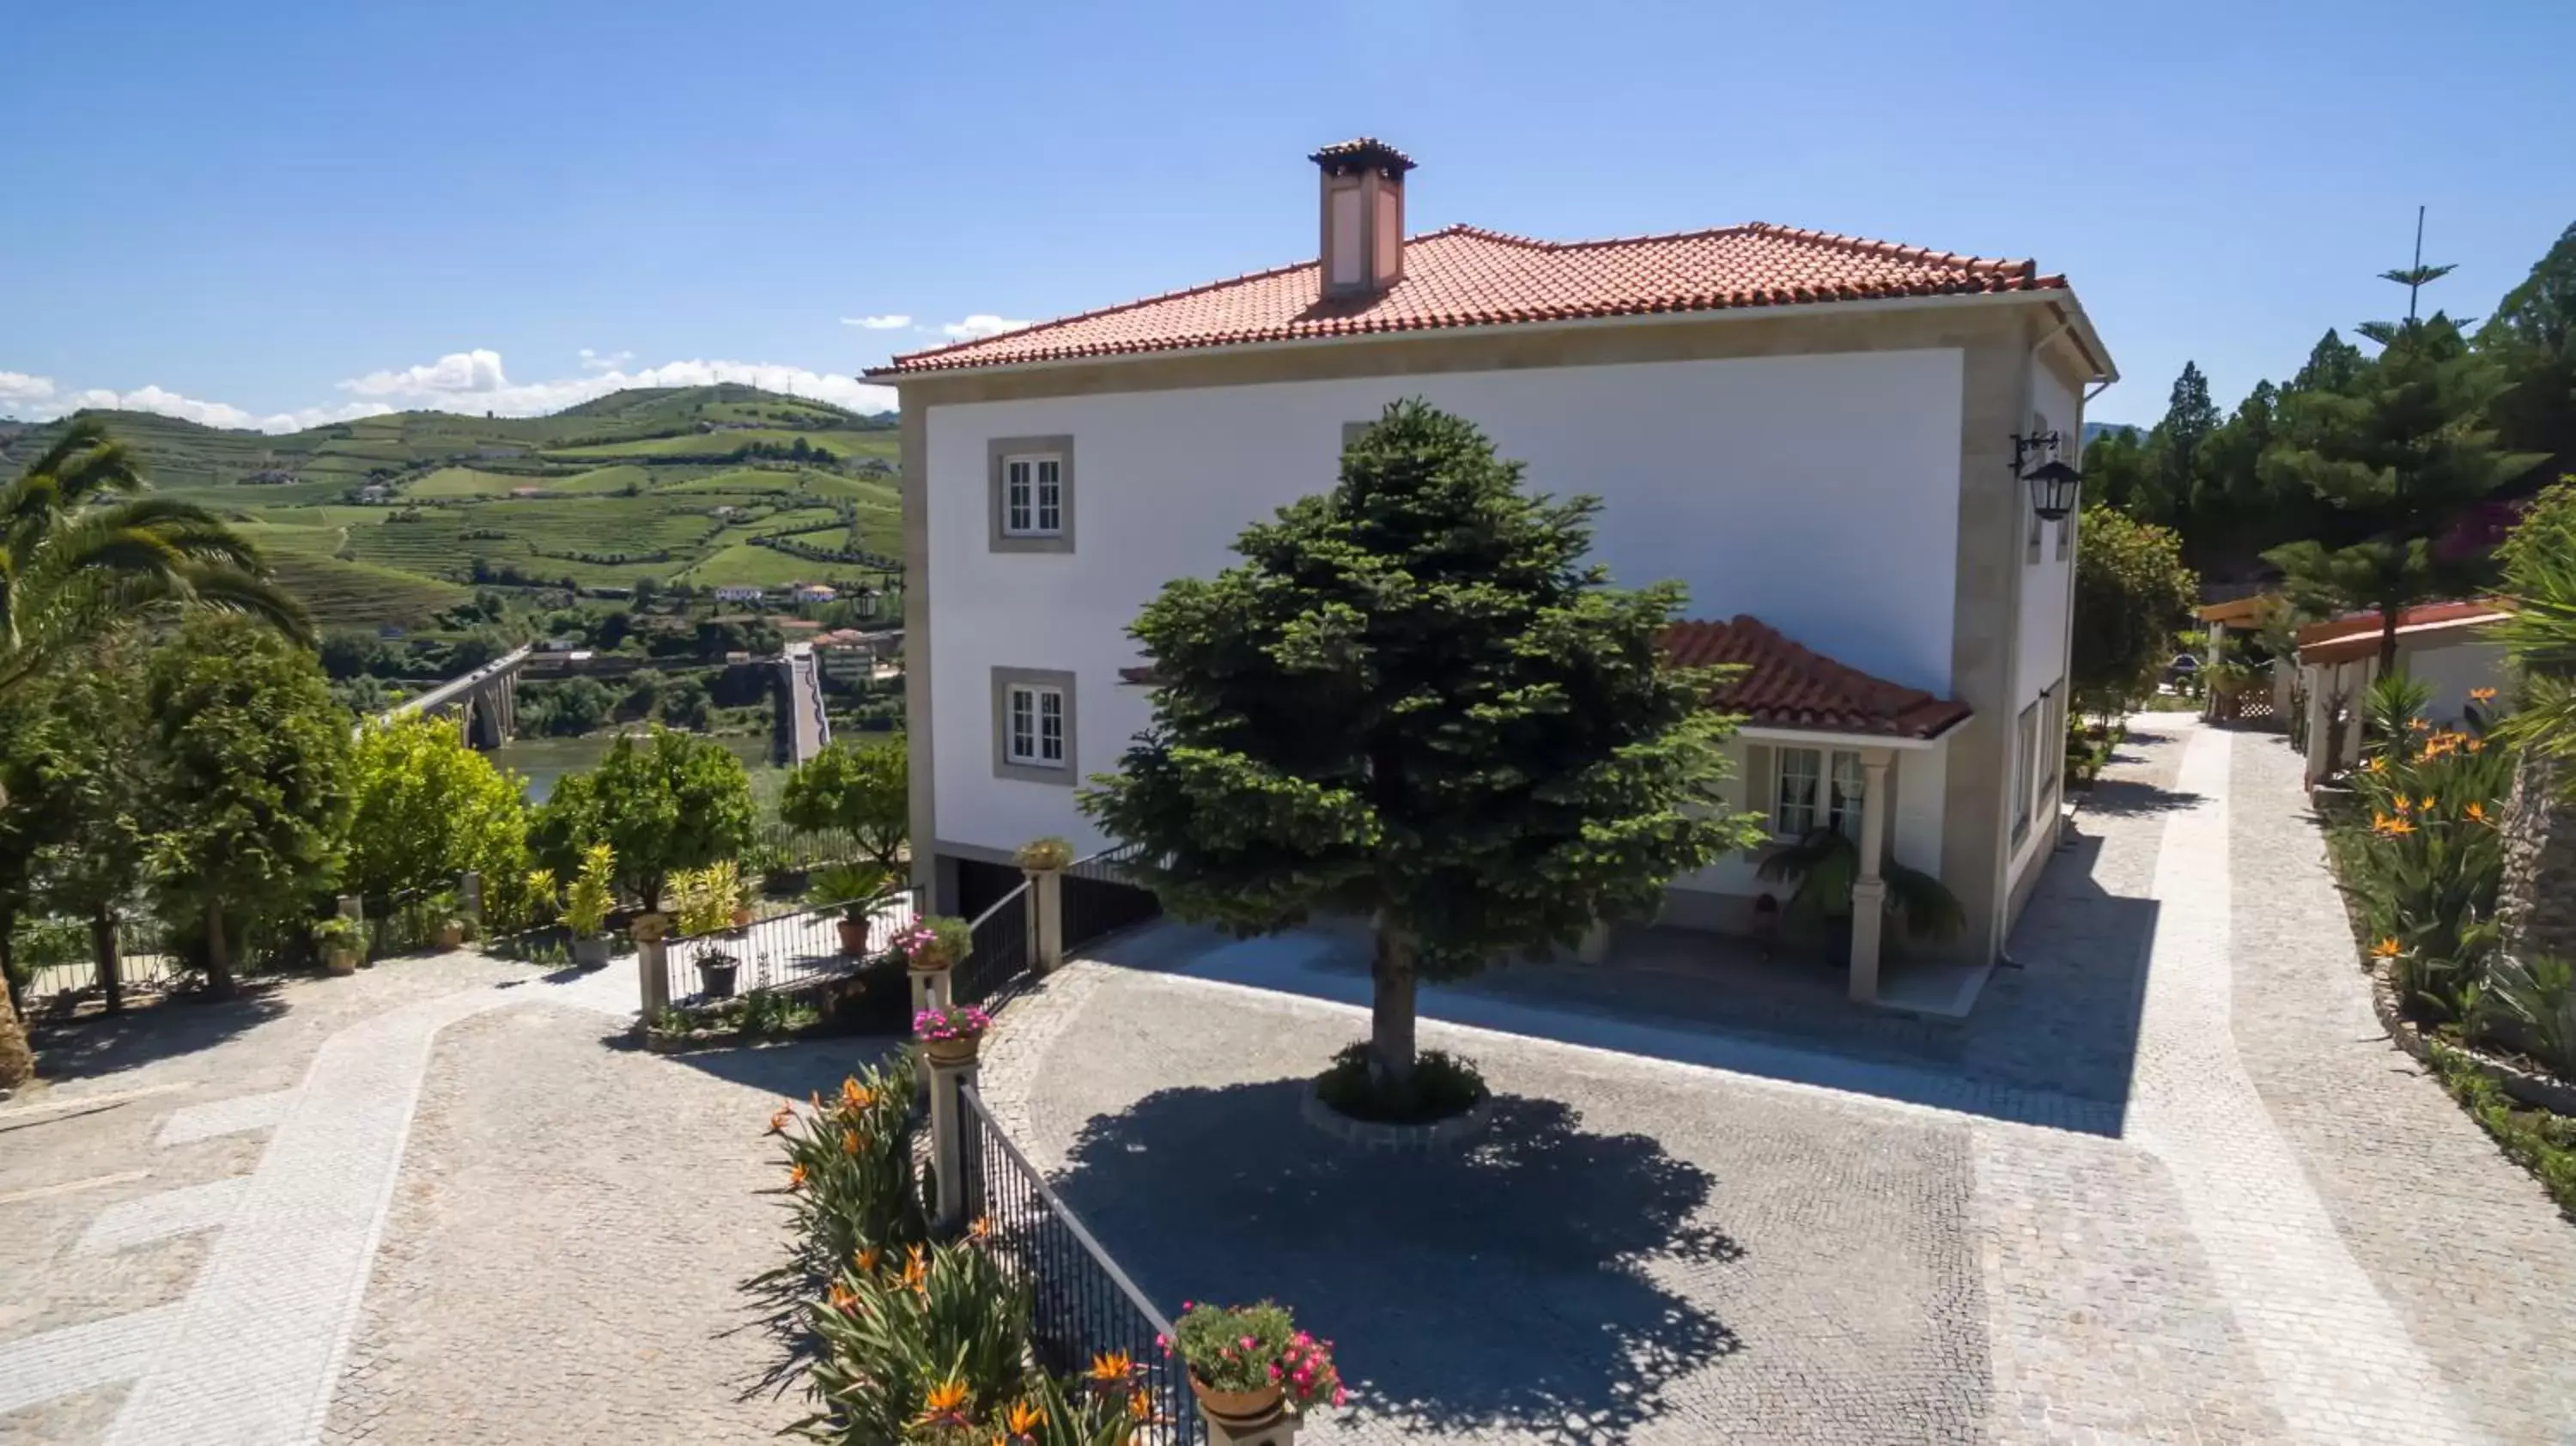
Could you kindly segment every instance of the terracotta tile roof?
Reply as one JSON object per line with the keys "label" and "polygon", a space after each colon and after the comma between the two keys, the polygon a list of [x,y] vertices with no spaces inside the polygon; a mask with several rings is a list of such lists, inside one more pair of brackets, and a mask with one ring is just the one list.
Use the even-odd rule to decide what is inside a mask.
{"label": "terracotta tile roof", "polygon": [[1964,704],[1872,676],[1810,650],[1747,614],[1725,621],[1686,621],[1673,624],[1663,636],[1663,645],[1674,661],[1689,666],[1740,664],[1747,670],[1718,692],[1712,703],[1725,711],[1744,714],[1751,724],[1773,728],[1925,739],[1935,737],[1971,715]]}
{"label": "terracotta tile roof", "polygon": [[[2350,662],[2376,656],[2381,632],[2381,614],[2374,610],[2309,624],[2296,633],[2297,654],[2302,663],[2323,665]],[[2420,604],[2402,609],[2397,620],[2401,641],[2431,633],[2480,628],[2512,616],[2509,607],[2487,599]]]}
{"label": "terracotta tile roof", "polygon": [[1403,278],[1382,294],[1322,300],[1317,263],[1310,261],[895,358],[869,377],[904,376],[956,369],[1251,343],[1542,321],[1801,305],[1879,298],[2066,289],[2063,276],[2039,274],[2033,261],[1986,259],[1763,223],[1661,236],[1551,243],[1459,225],[1413,238],[1406,244]]}
{"label": "terracotta tile roof", "polygon": [[[1971,716],[1967,705],[1880,679],[1811,651],[1747,614],[1728,621],[1683,621],[1669,627],[1660,641],[1674,661],[1686,666],[1744,665],[1747,670],[1712,698],[1713,707],[1745,715],[1752,724],[1778,729],[1930,739]],[[1118,669],[1123,683],[1151,687],[1157,680],[1151,664]]]}

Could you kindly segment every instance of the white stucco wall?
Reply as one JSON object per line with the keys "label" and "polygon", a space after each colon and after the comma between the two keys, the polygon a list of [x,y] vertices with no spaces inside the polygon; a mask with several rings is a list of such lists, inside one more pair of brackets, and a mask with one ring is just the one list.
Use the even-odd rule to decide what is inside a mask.
{"label": "white stucco wall", "polygon": [[2501,644],[2475,639],[2477,634],[2448,633],[2440,645],[2408,648],[2401,643],[2400,657],[2408,673],[2432,690],[2426,714],[2439,723],[2457,723],[2463,718],[2472,688],[2504,688],[2507,661]]}
{"label": "white stucco wall", "polygon": [[[2039,523],[2041,543],[2038,563],[2024,565],[2021,577],[2015,688],[2016,709],[2056,683],[2063,671],[2067,638],[2072,560],[2059,558],[2059,533],[2076,525],[2071,518],[2063,523]],[[2034,369],[2034,412],[2068,440],[2062,458],[2071,465],[2079,465],[2075,440],[2080,428],[2077,399],[2042,367]],[[2027,484],[2017,483],[2025,526],[2030,520]]]}
{"label": "white stucco wall", "polygon": [[[1692,617],[1753,613],[1814,648],[1894,680],[1946,693],[1951,647],[1962,371],[1957,351],[1930,350],[1346,380],[941,406],[926,421],[935,827],[940,840],[1002,849],[1053,832],[1087,847],[1097,841],[1063,787],[993,778],[989,680],[995,666],[1075,671],[1078,771],[1104,771],[1149,716],[1145,692],[1117,684],[1116,669],[1139,661],[1124,627],[1167,578],[1211,574],[1234,561],[1228,545],[1245,524],[1333,480],[1345,422],[1373,420],[1388,401],[1414,395],[1477,421],[1540,490],[1601,495],[1596,551],[1619,583],[1683,580]],[[1064,434],[1075,438],[1077,552],[1069,555],[989,552],[985,489],[989,439]]]}

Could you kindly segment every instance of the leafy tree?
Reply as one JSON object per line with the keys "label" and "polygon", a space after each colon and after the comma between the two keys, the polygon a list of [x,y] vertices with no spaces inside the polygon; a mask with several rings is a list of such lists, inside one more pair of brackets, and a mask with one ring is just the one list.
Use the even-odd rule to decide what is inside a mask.
{"label": "leafy tree", "polygon": [[2133,429],[2121,428],[2107,431],[2082,445],[2081,461],[2087,494],[2107,506],[2140,518],[2157,508],[2149,496],[2148,469],[2143,436]]}
{"label": "leafy tree", "polygon": [[816,756],[791,770],[780,797],[780,818],[795,828],[812,831],[840,830],[849,834],[868,860],[889,870],[896,868],[909,836],[908,750],[900,739],[855,745],[837,738]]}
{"label": "leafy tree", "polygon": [[184,918],[202,919],[209,986],[220,995],[233,988],[228,920],[254,928],[297,918],[335,879],[349,803],[346,775],[350,728],[314,655],[240,619],[211,618],[189,622],[173,644],[157,650],[146,668],[146,698],[152,741],[167,771],[153,811],[155,861],[169,899]]}
{"label": "leafy tree", "polygon": [[37,688],[29,687],[12,696],[0,695],[0,789],[5,789],[12,805],[0,809],[0,981],[5,981],[5,998],[0,998],[0,1088],[12,1088],[35,1076],[20,1007],[21,975],[12,947],[16,923],[34,900],[40,859],[63,835],[64,816],[49,788],[62,741],[59,720],[46,708]]}
{"label": "leafy tree", "polygon": [[2502,626],[2501,639],[2516,666],[2521,686],[2517,707],[2500,728],[2507,737],[2560,764],[2576,763],[2576,476],[2546,488],[2501,550],[2505,592],[2516,602],[2515,615]]}
{"label": "leafy tree", "polygon": [[2199,468],[2202,448],[2221,427],[2221,413],[2212,400],[2206,376],[2187,360],[2170,393],[2167,414],[2151,432],[2146,449],[2154,495],[2164,506],[2167,519],[2179,518],[2188,508],[2200,485]]}
{"label": "leafy tree", "polygon": [[673,727],[694,732],[705,732],[710,722],[710,700],[706,684],[698,677],[685,675],[672,681],[662,692],[660,707],[662,718]]}
{"label": "leafy tree", "polygon": [[561,777],[536,817],[535,840],[540,860],[566,878],[578,871],[580,850],[604,842],[615,851],[620,887],[640,899],[648,910],[659,909],[667,877],[675,870],[699,868],[738,856],[752,838],[755,812],[748,776],[740,760],[714,740],[656,727],[640,746],[633,734],[619,735],[595,770]]}
{"label": "leafy tree", "polygon": [[2124,713],[2153,692],[2157,674],[2170,659],[2175,633],[2187,623],[2198,595],[2198,579],[2183,561],[2180,537],[2173,530],[2135,519],[2098,503],[2085,509],[2080,524],[2072,626],[2070,700],[2076,708],[2098,715]]}
{"label": "leafy tree", "polygon": [[116,935],[121,913],[136,900],[146,882],[151,842],[147,819],[158,788],[158,761],[148,748],[140,651],[129,642],[112,642],[93,651],[83,668],[56,680],[42,699],[53,728],[46,747],[48,777],[45,798],[36,807],[53,819],[55,840],[40,856],[38,872],[47,911],[90,921],[95,962],[109,1012],[123,1008]]}
{"label": "leafy tree", "polygon": [[1469,975],[1500,954],[1570,946],[1596,921],[1651,913],[1667,880],[1756,841],[1750,819],[1723,813],[1717,795],[1730,721],[1705,710],[1711,677],[1667,668],[1656,643],[1683,596],[1677,583],[1620,591],[1586,558],[1596,501],[1533,497],[1475,426],[1416,402],[1399,402],[1343,454],[1339,484],[1245,531],[1234,546],[1245,561],[1215,578],[1169,582],[1131,628],[1158,672],[1152,727],[1081,803],[1112,834],[1142,845],[1141,873],[1173,912],[1252,934],[1291,926],[1321,908],[1363,913],[1376,922],[1371,1074],[1384,1087],[1406,1085],[1414,1069],[1416,980]]}
{"label": "leafy tree", "polygon": [[2335,329],[2329,328],[2315,345],[2290,385],[2290,391],[2340,393],[2351,389],[2370,365],[2368,359],[2357,346],[2343,340]]}
{"label": "leafy tree", "polygon": [[521,684],[521,715],[523,723],[532,730],[553,736],[580,736],[598,727],[609,715],[617,700],[604,684],[584,674],[557,682],[525,683]]}
{"label": "leafy tree", "polygon": [[2480,351],[2493,357],[2513,384],[2492,408],[2500,446],[2547,455],[2547,476],[2576,470],[2576,225],[2570,225],[2522,283],[2509,292],[2476,337]]}
{"label": "leafy tree", "polygon": [[61,436],[0,492],[0,695],[66,660],[116,626],[179,604],[253,616],[300,640],[311,636],[303,604],[275,586],[253,546],[202,508],[168,498],[137,496],[145,488],[133,455],[95,417],[69,423]]}
{"label": "leafy tree", "polygon": [[2364,334],[2383,343],[2383,353],[2344,390],[2296,392],[2283,402],[2279,440],[2263,454],[2264,477],[2282,487],[2304,486],[2326,505],[2342,546],[2324,538],[2272,549],[2264,557],[2284,571],[2286,590],[2324,609],[2378,607],[2384,616],[2378,661],[2383,674],[2396,668],[2398,609],[2467,584],[2468,578],[2417,540],[2443,527],[2465,508],[2530,468],[2538,457],[2501,451],[2482,417],[2507,384],[2499,366],[2469,349],[2453,322],[2439,313],[2430,318],[2364,325]]}
{"label": "leafy tree", "polygon": [[349,771],[352,806],[344,884],[348,891],[379,898],[407,891],[433,891],[453,887],[462,872],[478,871],[492,888],[505,889],[527,872],[527,814],[523,782],[466,745],[451,721],[416,717],[363,726],[352,749]]}

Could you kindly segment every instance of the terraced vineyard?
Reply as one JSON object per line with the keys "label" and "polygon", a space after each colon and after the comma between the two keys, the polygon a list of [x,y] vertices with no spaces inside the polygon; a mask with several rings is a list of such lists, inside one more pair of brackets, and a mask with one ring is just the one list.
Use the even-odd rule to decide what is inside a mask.
{"label": "terraced vineyard", "polygon": [[[428,412],[399,413],[280,436],[219,430],[153,414],[103,413],[113,433],[134,447],[160,491],[205,506],[238,523],[328,626],[417,626],[485,581],[571,581],[582,587],[630,586],[643,577],[702,586],[821,582],[855,588],[885,581],[873,568],[796,556],[751,539],[784,534],[815,550],[901,554],[899,490],[889,473],[898,449],[891,418],[869,419],[814,401],[729,386],[622,391],[544,418],[497,419]],[[42,449],[52,428],[0,431],[0,474]]]}

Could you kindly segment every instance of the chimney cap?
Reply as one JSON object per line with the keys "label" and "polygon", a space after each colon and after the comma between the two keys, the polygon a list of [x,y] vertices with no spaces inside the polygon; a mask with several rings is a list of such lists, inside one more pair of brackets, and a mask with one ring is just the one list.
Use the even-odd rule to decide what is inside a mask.
{"label": "chimney cap", "polygon": [[1395,180],[1417,165],[1409,156],[1372,137],[1363,136],[1319,149],[1308,158],[1323,168],[1327,174],[1348,174],[1374,169]]}

